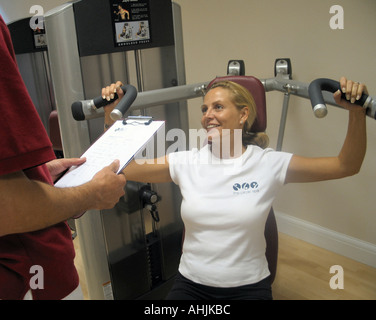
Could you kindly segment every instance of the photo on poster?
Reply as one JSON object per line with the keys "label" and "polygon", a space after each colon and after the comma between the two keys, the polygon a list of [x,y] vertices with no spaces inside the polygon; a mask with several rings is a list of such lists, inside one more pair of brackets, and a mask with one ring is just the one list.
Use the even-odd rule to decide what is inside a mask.
{"label": "photo on poster", "polygon": [[42,20],[41,18],[42,24],[40,29],[37,25],[35,28],[36,29],[32,29],[34,42],[34,46],[36,49],[40,49],[47,48],[47,45],[45,31],[43,18]]}
{"label": "photo on poster", "polygon": [[146,44],[151,42],[150,21],[150,13],[149,0],[111,0],[112,19],[114,27],[115,37],[115,45],[118,47],[130,45]]}

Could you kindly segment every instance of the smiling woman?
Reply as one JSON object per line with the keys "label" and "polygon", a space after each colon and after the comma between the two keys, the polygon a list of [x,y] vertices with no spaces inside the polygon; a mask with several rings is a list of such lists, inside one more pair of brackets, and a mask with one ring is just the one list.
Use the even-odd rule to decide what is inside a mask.
{"label": "smiling woman", "polygon": [[[256,103],[246,88],[230,81],[219,81],[210,87],[204,98],[201,121],[209,143],[201,148],[170,153],[161,161],[139,165],[134,161],[123,171],[129,180],[154,183],[172,181],[179,186],[182,194],[181,214],[185,228],[185,236],[178,274],[174,285],[166,299],[272,299],[270,272],[265,254],[266,246],[264,233],[266,221],[273,202],[279,190],[288,182],[306,182],[327,180],[355,174],[359,169],[365,153],[365,111],[361,108],[341,99],[341,93],[337,92],[334,96],[336,103],[349,110],[348,132],[340,154],[336,157],[322,158],[306,158],[266,148],[268,139],[265,133],[251,132],[256,118]],[[111,124],[110,113],[124,94],[120,87],[123,83],[119,82],[102,89],[102,96],[109,97],[116,92],[119,99],[105,108],[105,124]],[[354,82],[341,78],[341,86],[350,101],[367,89],[364,86],[354,91]],[[209,157],[216,161],[208,162]]]}
{"label": "smiling woman", "polygon": [[[230,81],[220,81],[212,85],[205,96],[204,103],[201,108],[202,114],[201,124],[208,132],[208,140],[213,142],[213,138],[221,136],[223,129],[230,129],[230,141],[236,146],[236,138],[235,134],[236,130],[242,130],[241,140],[242,150],[244,152],[247,145],[255,145],[265,149],[269,143],[268,136],[262,132],[252,132],[251,129],[257,115],[256,105],[253,97],[247,89],[237,83]],[[236,156],[233,147],[230,151],[231,156]],[[217,128],[213,135],[209,132],[212,128]],[[219,136],[215,134],[219,132]]]}

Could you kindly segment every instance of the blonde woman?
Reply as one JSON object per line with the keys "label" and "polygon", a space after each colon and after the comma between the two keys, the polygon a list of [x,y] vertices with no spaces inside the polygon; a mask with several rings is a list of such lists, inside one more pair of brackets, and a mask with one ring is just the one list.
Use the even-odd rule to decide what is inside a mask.
{"label": "blonde woman", "polygon": [[[124,171],[128,180],[150,183],[173,182],[179,186],[182,194],[181,214],[185,227],[185,239],[178,274],[174,286],[166,299],[272,299],[272,294],[267,261],[265,255],[265,240],[264,235],[265,223],[274,199],[279,189],[288,183],[321,181],[341,178],[353,175],[359,171],[366,152],[366,139],[365,110],[341,98],[341,92],[336,92],[333,97],[337,103],[349,111],[348,131],[342,148],[338,156],[319,158],[307,158],[284,152],[277,152],[267,147],[268,139],[265,133],[248,132],[257,115],[254,101],[248,90],[234,82],[220,82],[213,85],[205,95],[202,107],[202,127],[207,130],[208,144],[202,148],[172,153],[154,164],[138,164],[134,161]],[[340,79],[342,91],[347,94],[347,100],[357,99],[366,88],[364,85],[349,81],[344,77]],[[102,88],[102,96],[109,98],[116,92],[122,98],[121,82]],[[105,125],[111,125],[110,112],[116,106],[116,102],[105,109]],[[224,139],[230,143],[224,144]]]}

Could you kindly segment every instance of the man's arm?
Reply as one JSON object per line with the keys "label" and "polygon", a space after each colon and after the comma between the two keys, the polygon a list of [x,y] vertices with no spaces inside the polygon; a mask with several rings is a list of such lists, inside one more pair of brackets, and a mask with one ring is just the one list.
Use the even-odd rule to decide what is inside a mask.
{"label": "man's arm", "polygon": [[91,181],[81,186],[72,188],[57,188],[44,183],[28,179],[23,172],[18,172],[6,175],[0,177],[0,236],[11,234],[29,232],[40,230],[66,220],[74,216],[81,214],[90,209],[109,209],[115,206],[120,197],[124,195],[124,188],[126,181],[124,174],[116,175],[120,163],[116,161],[97,173]]}

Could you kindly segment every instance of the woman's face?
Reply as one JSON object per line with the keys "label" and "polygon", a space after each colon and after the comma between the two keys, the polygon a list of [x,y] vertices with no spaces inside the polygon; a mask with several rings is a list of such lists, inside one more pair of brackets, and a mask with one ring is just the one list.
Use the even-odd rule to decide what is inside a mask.
{"label": "woman's face", "polygon": [[245,122],[248,117],[248,107],[244,107],[243,109],[239,110],[231,100],[231,92],[224,88],[218,87],[209,91],[204,98],[204,102],[201,108],[202,112],[202,118],[201,123],[203,128],[207,130],[208,140],[212,142],[214,138],[222,137],[224,128],[227,132],[233,135],[235,129],[242,129]]}

